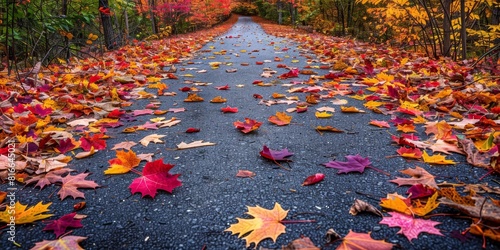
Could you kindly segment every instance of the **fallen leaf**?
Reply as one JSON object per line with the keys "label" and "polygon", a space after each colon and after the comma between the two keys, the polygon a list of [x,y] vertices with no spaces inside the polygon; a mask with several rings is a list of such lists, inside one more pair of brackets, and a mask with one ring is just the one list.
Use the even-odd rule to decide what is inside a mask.
{"label": "fallen leaf", "polygon": [[293,153],[289,152],[288,149],[276,150],[269,149],[265,144],[260,152],[260,155],[265,158],[274,161],[289,161],[288,157],[293,156]]}
{"label": "fallen leaf", "polygon": [[282,250],[321,250],[321,248],[316,247],[309,237],[300,236],[302,237],[297,239],[296,239],[291,242],[287,245],[282,247]]}
{"label": "fallen leaf", "polygon": [[383,217],[383,215],[381,211],[376,208],[372,205],[365,201],[357,199],[355,199],[355,200],[349,211],[350,214],[352,215],[356,215],[361,212],[368,212],[372,213],[381,217]]}
{"label": "fallen leaf", "polygon": [[141,197],[148,196],[155,198],[158,190],[163,190],[172,193],[173,189],[182,185],[178,178],[181,174],[170,174],[169,171],[175,166],[170,164],[163,164],[163,158],[155,161],[146,163],[142,172],[142,176],[135,179],[133,181],[129,187],[133,195],[138,192],[141,193]]}
{"label": "fallen leaf", "polygon": [[329,118],[333,116],[333,114],[326,111],[322,112],[317,111],[316,113],[315,111],[315,116],[318,118]]}
{"label": "fallen leaf", "polygon": [[76,159],[80,159],[88,157],[93,155],[98,151],[93,148],[95,147],[91,147],[90,151],[84,151],[77,154],[75,156]]}
{"label": "fallen leaf", "polygon": [[233,123],[236,128],[237,129],[244,133],[248,133],[252,131],[257,130],[262,124],[262,122],[259,122],[255,120],[253,120],[249,118],[245,118],[245,121],[243,122],[237,121]]}
{"label": "fallen leaf", "polygon": [[403,157],[408,158],[416,159],[420,159],[422,156],[422,152],[419,148],[409,147],[403,147],[405,146],[401,147],[397,150],[397,153]]}
{"label": "fallen leaf", "polygon": [[347,159],[347,162],[336,161],[332,161],[322,164],[329,168],[334,168],[340,170],[336,173],[338,174],[347,173],[356,171],[357,172],[363,173],[366,167],[368,167],[371,163],[371,161],[367,158],[369,157],[364,158],[359,155],[348,155],[344,157]]}
{"label": "fallen leaf", "polygon": [[255,176],[256,174],[254,172],[247,170],[238,170],[238,174],[237,172],[236,177],[247,178],[251,178]]}
{"label": "fallen leaf", "polygon": [[61,182],[62,178],[62,175],[74,170],[67,168],[60,168],[62,169],[58,169],[52,170],[46,173],[37,175],[30,178],[25,181],[25,184],[28,185],[32,183],[36,182],[38,183],[34,186],[36,187],[40,187],[42,190],[45,186],[59,182]]}
{"label": "fallen leaf", "polygon": [[43,250],[47,249],[54,250],[69,250],[67,249],[76,250],[85,250],[78,244],[81,242],[86,239],[88,238],[86,237],[68,235],[52,241],[44,240],[41,242],[36,243],[34,247],[30,250]]}
{"label": "fallen leaf", "polygon": [[227,99],[225,98],[220,97],[222,96],[217,96],[215,97],[211,100],[209,101],[212,103],[223,103],[227,101]]}
{"label": "fallen leaf", "polygon": [[228,107],[221,108],[221,111],[224,113],[236,113],[238,112],[238,108],[237,107],[233,107],[227,106]]}
{"label": "fallen leaf", "polygon": [[132,149],[130,148],[134,146],[137,145],[137,143],[132,141],[123,141],[125,142],[121,142],[114,145],[110,150],[114,150],[121,149],[131,150]]}
{"label": "fallen leaf", "polygon": [[169,108],[168,111],[171,112],[177,113],[179,112],[183,112],[187,109],[183,108]]}
{"label": "fallen leaf", "polygon": [[349,233],[342,239],[342,243],[335,250],[362,250],[366,249],[375,250],[390,250],[396,245],[388,243],[383,240],[375,240],[371,237],[371,233],[356,233],[349,229]]}
{"label": "fallen leaf", "polygon": [[366,111],[362,110],[361,110],[353,106],[348,107],[346,106],[341,106],[341,112],[348,113],[363,113]]}
{"label": "fallen leaf", "polygon": [[121,174],[126,173],[130,171],[134,168],[138,166],[141,160],[137,157],[136,153],[131,150],[126,152],[122,150],[117,150],[116,153],[116,158],[109,160],[110,165],[108,169],[104,171],[104,174]]}
{"label": "fallen leaf", "polygon": [[444,236],[439,230],[434,227],[442,223],[434,221],[414,218],[411,216],[395,212],[388,212],[393,217],[385,217],[378,223],[387,225],[390,227],[401,227],[400,231],[397,232],[406,236],[409,241],[417,238],[420,233],[425,232],[437,235]]}
{"label": "fallen leaf", "polygon": [[0,213],[0,221],[9,224],[11,221],[11,217],[14,216],[16,225],[25,224],[31,223],[35,221],[44,219],[52,216],[54,214],[44,214],[49,211],[48,207],[53,203],[50,202],[44,205],[41,201],[34,206],[30,207],[27,210],[27,205],[23,205],[18,201],[16,201],[13,212],[11,208],[5,210]]}
{"label": "fallen leaf", "polygon": [[424,185],[420,183],[416,183],[418,184],[413,185],[407,190],[406,194],[408,194],[410,199],[416,199],[423,198],[431,196],[435,193],[436,193],[436,189],[427,185]]}
{"label": "fallen leaf", "polygon": [[388,198],[382,198],[380,204],[381,207],[392,210],[409,215],[413,215],[410,205],[405,202],[406,199],[404,200],[399,197],[395,196],[388,196]]}
{"label": "fallen leaf", "polygon": [[487,197],[471,197],[474,203],[473,205],[461,204],[456,201],[454,201],[447,197],[443,197],[439,200],[441,204],[449,206],[459,210],[461,212],[472,217],[492,222],[498,225],[500,222],[500,206],[494,203],[491,198]]}
{"label": "fallen leaf", "polygon": [[372,125],[382,128],[390,128],[390,127],[389,123],[385,121],[371,120],[369,124]]}
{"label": "fallen leaf", "polygon": [[72,176],[70,174],[61,179],[62,184],[58,194],[63,201],[68,195],[74,198],[74,199],[79,198],[84,198],[84,193],[78,190],[78,188],[89,188],[87,189],[99,187],[99,185],[93,181],[85,180],[89,173],[82,173]]}
{"label": "fallen leaf", "polygon": [[274,209],[270,210],[265,209],[259,206],[253,207],[247,206],[248,210],[247,214],[255,218],[247,219],[237,218],[238,223],[232,224],[229,228],[225,230],[234,234],[238,234],[240,238],[245,239],[247,249],[253,242],[255,245],[255,249],[262,239],[271,238],[275,243],[277,238],[280,234],[285,233],[285,226],[280,222],[287,216],[288,210],[283,210],[279,203],[275,203]]}
{"label": "fallen leaf", "polygon": [[205,100],[201,97],[196,94],[198,93],[189,93],[187,98],[183,100],[185,101],[183,102],[201,102]]}
{"label": "fallen leaf", "polygon": [[325,175],[321,173],[317,173],[315,174],[310,176],[306,178],[302,184],[302,186],[312,185],[322,181],[325,177]]}
{"label": "fallen leaf", "polygon": [[185,132],[186,133],[195,133],[200,132],[200,129],[198,128],[193,128],[192,127],[188,128]]}
{"label": "fallen leaf", "polygon": [[317,111],[324,112],[328,112],[333,113],[335,112],[335,108],[331,107],[319,107],[321,108],[316,108]]}
{"label": "fallen leaf", "polygon": [[434,176],[429,173],[424,169],[420,167],[416,166],[415,169],[409,168],[405,170],[400,171],[401,173],[412,176],[411,178],[402,178],[398,177],[395,179],[389,181],[398,184],[398,186],[409,185],[414,185],[419,183],[427,185],[437,189],[438,187],[434,179]]}
{"label": "fallen leaf", "polygon": [[177,144],[177,148],[178,150],[194,148],[199,147],[207,146],[211,146],[215,145],[215,143],[207,142],[203,142],[203,140],[197,140],[199,141],[194,141],[190,143],[180,142],[182,143]]}
{"label": "fallen leaf", "polygon": [[80,220],[74,218],[76,214],[76,212],[72,212],[74,213],[67,214],[58,219],[53,221],[47,225],[43,228],[43,231],[52,231],[56,234],[56,238],[59,238],[58,237],[66,232],[67,228],[79,228],[83,227]]}
{"label": "fallen leaf", "polygon": [[447,165],[452,164],[456,164],[453,160],[449,160],[444,158],[446,157],[440,154],[436,154],[432,156],[429,156],[426,151],[423,151],[423,153],[422,157],[424,161],[425,162],[431,164]]}
{"label": "fallen leaf", "polygon": [[338,133],[343,133],[344,131],[331,126],[317,126],[316,129],[318,132],[323,131],[333,132]]}
{"label": "fallen leaf", "polygon": [[276,114],[272,116],[269,117],[268,121],[275,124],[279,126],[289,125],[292,119],[292,116],[288,116],[285,112],[276,112]]}
{"label": "fallen leaf", "polygon": [[163,143],[165,142],[159,139],[162,138],[166,136],[167,135],[151,134],[146,136],[139,141],[142,145],[147,147],[148,146],[150,142],[157,143]]}

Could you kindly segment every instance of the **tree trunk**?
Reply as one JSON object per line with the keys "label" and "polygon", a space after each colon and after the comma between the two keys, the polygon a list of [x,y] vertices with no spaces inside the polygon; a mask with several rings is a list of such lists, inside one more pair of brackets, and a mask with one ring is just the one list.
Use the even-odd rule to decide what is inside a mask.
{"label": "tree trunk", "polygon": [[462,61],[466,59],[467,51],[467,45],[466,47],[467,41],[467,36],[466,27],[465,20],[466,22],[466,17],[465,0],[460,0],[461,22],[461,45],[462,49],[461,53],[462,57]]}
{"label": "tree trunk", "polygon": [[[111,22],[110,15],[106,14],[101,11],[99,11],[103,28],[105,47],[109,50],[111,50],[117,47],[116,39],[114,34],[113,27]],[[102,8],[109,8],[109,4],[108,0],[99,0],[99,9],[102,10]]]}
{"label": "tree trunk", "polygon": [[149,0],[149,11],[150,17],[152,28],[152,32],[153,34],[157,34],[158,33],[158,29],[155,17],[155,13],[153,11],[155,8],[156,7],[155,0]]}
{"label": "tree trunk", "polygon": [[281,26],[282,22],[282,2],[279,0],[278,2],[277,0],[277,4],[278,18],[278,24],[280,24]]}
{"label": "tree trunk", "polygon": [[450,56],[451,44],[451,8],[452,0],[443,0],[443,11],[444,15],[443,26],[443,42],[442,46],[441,53],[444,56]]}
{"label": "tree trunk", "polygon": [[[70,56],[69,41],[68,37],[65,37],[64,40],[65,40],[64,42],[65,46],[64,51],[65,59],[68,60],[69,60]],[[61,14],[62,16],[66,17],[67,15],[68,0],[64,0],[62,1]]]}

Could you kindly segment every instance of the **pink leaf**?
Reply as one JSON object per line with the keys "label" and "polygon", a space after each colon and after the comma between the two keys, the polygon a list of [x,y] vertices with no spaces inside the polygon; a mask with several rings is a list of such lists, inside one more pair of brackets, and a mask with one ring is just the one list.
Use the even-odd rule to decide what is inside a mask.
{"label": "pink leaf", "polygon": [[432,234],[444,236],[437,228],[433,227],[442,223],[429,220],[419,219],[403,214],[395,212],[388,212],[393,217],[384,217],[378,224],[385,224],[391,227],[399,227],[402,229],[397,233],[405,235],[410,242],[413,239],[417,238],[420,233],[425,232]]}
{"label": "pink leaf", "polygon": [[260,155],[265,158],[275,161],[288,161],[287,157],[289,157],[293,155],[293,153],[289,152],[287,148],[277,151],[279,150],[273,150],[269,149],[265,144],[262,151],[260,151]]}
{"label": "pink leaf", "polygon": [[359,155],[347,155],[346,157],[348,161],[347,162],[333,161],[332,161],[322,164],[329,168],[334,168],[339,170],[336,174],[347,173],[356,171],[362,173],[363,173],[366,167],[368,167],[371,163],[369,159],[368,158],[364,158]]}

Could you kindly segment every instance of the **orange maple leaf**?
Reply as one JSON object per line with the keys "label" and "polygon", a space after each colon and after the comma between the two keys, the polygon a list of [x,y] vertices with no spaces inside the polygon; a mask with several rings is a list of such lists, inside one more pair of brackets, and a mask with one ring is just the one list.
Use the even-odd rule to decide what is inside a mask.
{"label": "orange maple leaf", "polygon": [[116,153],[117,158],[116,158],[109,160],[110,165],[108,169],[103,172],[106,174],[121,174],[126,173],[132,170],[133,168],[138,166],[141,160],[136,156],[136,153],[131,150],[127,152],[123,150],[117,150]]}
{"label": "orange maple leaf", "polygon": [[292,120],[292,116],[288,116],[285,112],[277,112],[276,115],[270,116],[268,120],[270,122],[275,124],[279,126],[287,125],[290,124],[291,120]]}
{"label": "orange maple leaf", "polygon": [[[277,238],[280,234],[285,233],[285,226],[280,222],[287,216],[288,210],[283,209],[279,203],[275,203],[275,207],[271,210],[265,209],[259,206],[253,207],[246,206],[249,209],[247,213],[255,218],[247,219],[237,218],[238,222],[239,223],[233,224],[226,230],[234,234],[239,234],[239,237],[246,240],[246,247],[250,247],[251,243],[255,243],[255,248],[263,239],[270,238],[275,242]],[[242,237],[243,235],[247,236]]]}
{"label": "orange maple leaf", "polygon": [[383,250],[388,250],[392,249],[394,245],[390,243],[388,243],[383,240],[376,240],[372,239],[370,233],[357,233],[350,230],[348,234],[342,239],[342,243],[338,246],[336,250],[345,250],[360,249]]}

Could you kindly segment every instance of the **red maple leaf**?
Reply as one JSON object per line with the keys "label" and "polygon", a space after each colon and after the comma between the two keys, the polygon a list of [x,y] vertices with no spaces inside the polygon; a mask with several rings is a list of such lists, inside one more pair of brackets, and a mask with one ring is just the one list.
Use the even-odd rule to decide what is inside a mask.
{"label": "red maple leaf", "polygon": [[296,69],[291,69],[290,71],[279,76],[278,78],[283,79],[285,79],[289,78],[298,77],[299,73],[299,69],[295,68]]}
{"label": "red maple leaf", "polygon": [[154,198],[157,193],[157,190],[163,190],[172,193],[173,189],[182,185],[180,181],[177,179],[181,174],[170,174],[169,171],[175,166],[170,164],[163,164],[163,158],[155,161],[147,163],[144,168],[142,173],[142,177],[134,179],[129,187],[132,194],[139,192],[142,194],[142,197],[148,195],[153,198]]}
{"label": "red maple leaf", "polygon": [[289,152],[287,148],[280,150],[273,150],[269,149],[265,144],[262,151],[260,151],[260,155],[265,158],[268,159],[275,161],[290,161],[286,158],[293,155],[293,153]]}
{"label": "red maple leaf", "polygon": [[238,108],[234,107],[226,106],[228,107],[221,108],[221,111],[224,113],[236,113],[238,112]]}
{"label": "red maple leaf", "polygon": [[107,116],[109,118],[119,118],[126,113],[125,112],[125,111],[117,109],[114,109],[114,110],[110,112]]}
{"label": "red maple leaf", "polygon": [[71,138],[65,138],[67,139],[63,139],[59,141],[58,142],[58,146],[54,148],[59,152],[59,153],[64,154],[74,149],[76,146]]}
{"label": "red maple leaf", "polygon": [[51,223],[47,225],[42,229],[45,231],[52,231],[56,234],[56,238],[59,238],[58,237],[66,232],[67,228],[71,227],[72,228],[79,228],[83,227],[79,219],[74,219],[75,215],[76,217],[76,212],[75,212],[68,214],[64,215],[60,218],[51,222]]}
{"label": "red maple leaf", "polygon": [[259,122],[255,120],[253,120],[249,118],[245,118],[245,120],[244,122],[238,121],[234,122],[233,124],[236,128],[237,129],[244,133],[248,133],[257,129],[262,125],[262,122]]}
{"label": "red maple leaf", "polygon": [[80,139],[81,143],[81,148],[85,151],[90,151],[92,147],[96,150],[101,150],[106,148],[106,141],[102,139],[104,136],[104,134],[94,134],[91,138],[88,134],[84,137],[83,135]]}
{"label": "red maple leaf", "polygon": [[420,183],[417,183],[409,188],[406,194],[412,194],[408,197],[411,199],[415,199],[428,197],[433,195],[436,191],[435,189],[427,185],[424,185]]}
{"label": "red maple leaf", "polygon": [[38,105],[28,107],[27,109],[31,111],[32,113],[41,117],[45,117],[53,112],[53,109],[49,107],[48,108],[44,108],[41,104],[36,104]]}
{"label": "red maple leaf", "polygon": [[230,88],[227,84],[223,86],[219,86],[215,87],[216,89],[221,90],[229,90]]}

